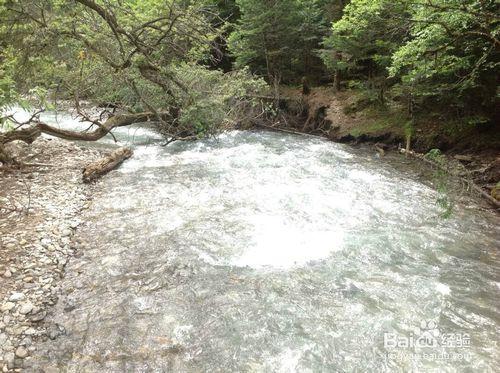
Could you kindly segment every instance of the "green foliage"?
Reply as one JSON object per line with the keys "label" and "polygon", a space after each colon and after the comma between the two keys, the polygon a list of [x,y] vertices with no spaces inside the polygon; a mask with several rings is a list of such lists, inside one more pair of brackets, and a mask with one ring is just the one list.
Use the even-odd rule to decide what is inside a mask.
{"label": "green foliage", "polygon": [[393,96],[406,100],[410,116],[425,107],[426,111],[452,106],[454,113],[461,117],[482,118],[480,122],[487,122],[494,113],[497,101],[497,80],[499,66],[500,28],[499,3],[493,0],[353,0],[345,8],[342,18],[332,23],[331,33],[324,40],[324,48],[321,55],[327,67],[333,71],[342,71],[345,79],[354,79],[367,90],[375,90],[379,96],[379,101],[384,102],[384,94],[391,88]]}
{"label": "green foliage", "polygon": [[236,67],[250,66],[252,70],[267,77],[269,81],[281,80],[286,82],[297,81],[304,75],[309,74],[315,63],[315,50],[319,44],[322,35],[324,23],[318,1],[314,0],[235,0],[241,12],[241,17],[237,23],[235,31],[229,37],[230,52],[236,57]]}
{"label": "green foliage", "polygon": [[427,153],[426,152],[425,157],[428,158],[428,159],[438,163],[441,163],[443,158],[442,151],[441,153],[440,149],[432,149]]}
{"label": "green foliage", "polygon": [[434,172],[433,178],[438,194],[436,201],[436,205],[442,210],[440,216],[444,219],[451,217],[453,211],[454,205],[453,201],[450,197],[451,189],[448,184],[449,174],[445,170],[447,167],[447,160],[446,158],[439,149],[432,149],[427,153],[426,153],[424,157],[436,164],[437,168]]}
{"label": "green foliage", "polygon": [[379,75],[386,76],[386,69],[390,64],[392,54],[401,42],[405,34],[405,21],[408,17],[405,1],[383,0],[354,0],[345,7],[343,18],[333,23],[331,33],[324,41],[325,50],[321,52],[326,65],[332,69],[350,70],[351,74],[361,74],[370,80]]}
{"label": "green foliage", "polygon": [[176,66],[173,70],[175,77],[188,90],[178,89],[176,95],[180,109],[179,122],[181,128],[193,126],[196,134],[200,137],[212,135],[225,128],[232,128],[236,125],[246,125],[262,113],[262,107],[257,96],[266,94],[267,84],[261,79],[256,78],[251,75],[248,69],[244,69],[226,73],[216,70],[209,70],[201,66],[194,64],[183,63]]}
{"label": "green foliage", "polygon": [[492,106],[495,95],[496,84],[494,81],[499,65],[496,39],[500,34],[498,11],[498,5],[495,1],[461,0],[435,0],[429,4],[424,2],[412,5],[412,17],[411,38],[394,53],[389,70],[392,76],[399,76],[404,84],[412,87],[414,95],[434,98],[448,103],[461,104],[474,96],[480,98],[475,103]]}
{"label": "green foliage", "polygon": [[18,96],[15,85],[15,81],[13,77],[13,73],[14,59],[8,55],[8,50],[4,50],[0,52],[0,113],[5,108],[15,103],[18,98]]}

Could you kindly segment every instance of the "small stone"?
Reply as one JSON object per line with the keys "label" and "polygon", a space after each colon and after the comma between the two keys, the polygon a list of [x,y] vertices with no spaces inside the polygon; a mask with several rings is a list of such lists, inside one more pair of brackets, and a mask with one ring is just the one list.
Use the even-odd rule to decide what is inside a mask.
{"label": "small stone", "polygon": [[68,229],[64,229],[61,233],[62,237],[67,237],[71,236],[73,232],[71,231],[73,230]]}
{"label": "small stone", "polygon": [[28,276],[24,278],[23,277],[23,281],[27,283],[33,282],[33,278],[34,277]]}
{"label": "small stone", "polygon": [[7,278],[13,277],[12,276],[12,272],[11,274],[10,270],[7,269],[4,273],[3,276]]}
{"label": "small stone", "polygon": [[31,302],[27,302],[23,304],[22,304],[19,311],[21,314],[25,315],[31,312],[32,311],[34,306],[33,305]]}
{"label": "small stone", "polygon": [[52,240],[49,238],[42,238],[40,242],[41,242],[42,246],[46,248],[52,243]]}
{"label": "small stone", "polygon": [[30,336],[36,334],[36,330],[33,328],[32,327],[28,328],[28,329],[24,331],[24,334]]}
{"label": "small stone", "polygon": [[62,326],[55,323],[53,323],[47,327],[47,333],[48,337],[52,340],[54,340],[59,336],[65,334],[65,330]]}
{"label": "small stone", "polygon": [[3,358],[9,370],[14,368],[14,363],[15,357],[14,353],[10,352],[9,352],[5,354]]}
{"label": "small stone", "polygon": [[25,299],[25,295],[23,293],[17,292],[15,293],[14,293],[10,296],[9,301],[14,302],[21,301]]}
{"label": "small stone", "polygon": [[29,318],[31,322],[39,322],[43,320],[46,316],[46,312],[45,311],[41,311],[33,315]]}
{"label": "small stone", "polygon": [[53,366],[51,367],[44,367],[44,373],[60,373],[60,371],[57,367],[53,367]]}
{"label": "small stone", "polygon": [[6,302],[0,307],[0,311],[5,312],[7,312],[11,310],[15,307],[15,303],[11,302]]}
{"label": "small stone", "polygon": [[19,336],[23,334],[26,329],[28,329],[29,328],[25,326],[22,326],[18,327],[14,327],[12,330],[12,334]]}
{"label": "small stone", "polygon": [[21,346],[20,346],[16,349],[15,354],[16,356],[20,358],[24,358],[28,356],[28,351],[25,347]]}

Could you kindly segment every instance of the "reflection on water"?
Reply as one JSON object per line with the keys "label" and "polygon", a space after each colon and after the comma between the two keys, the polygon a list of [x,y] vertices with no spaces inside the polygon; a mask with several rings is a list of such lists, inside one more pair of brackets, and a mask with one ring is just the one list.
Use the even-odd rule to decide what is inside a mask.
{"label": "reflection on water", "polygon": [[[468,197],[458,202],[451,219],[441,220],[435,192],[418,165],[393,155],[378,160],[370,149],[355,149],[321,140],[274,133],[231,132],[215,140],[136,148],[134,157],[99,182],[93,206],[86,216],[89,224],[78,233],[89,246],[83,257],[70,262],[63,288],[68,295],[59,305],[52,320],[65,326],[67,335],[44,345],[37,362],[42,367],[57,365],[69,371],[295,372],[358,371],[493,371],[498,364],[500,236],[499,217],[477,207]],[[428,334],[440,340],[439,345],[391,348],[395,337],[402,341]],[[440,338],[446,334],[469,342],[469,346],[445,345]],[[76,309],[65,313],[64,302],[71,302]]]}

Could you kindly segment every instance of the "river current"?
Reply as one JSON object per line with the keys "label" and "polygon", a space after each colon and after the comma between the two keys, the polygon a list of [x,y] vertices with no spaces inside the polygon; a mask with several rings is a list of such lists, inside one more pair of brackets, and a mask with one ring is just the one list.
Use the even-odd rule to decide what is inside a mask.
{"label": "river current", "polygon": [[[84,213],[85,223],[76,236],[87,245],[83,255],[69,262],[62,286],[63,295],[51,318],[65,333],[54,341],[45,342],[39,350],[35,366],[45,369],[50,367],[72,372],[270,372],[495,371],[500,364],[500,218],[451,183],[447,192],[454,202],[451,217],[443,218],[432,171],[421,164],[393,154],[380,158],[371,148],[354,148],[316,138],[269,132],[229,132],[216,139],[160,146],[161,140],[142,127],[134,135],[135,156],[106,176],[96,186],[91,208]],[[121,132],[123,141],[130,138],[130,133]]]}

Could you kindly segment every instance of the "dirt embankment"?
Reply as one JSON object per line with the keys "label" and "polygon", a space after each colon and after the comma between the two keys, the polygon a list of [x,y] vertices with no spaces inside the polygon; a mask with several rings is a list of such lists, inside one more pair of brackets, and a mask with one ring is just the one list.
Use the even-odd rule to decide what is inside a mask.
{"label": "dirt embankment", "polygon": [[0,167],[0,370],[7,371],[29,367],[30,355],[37,341],[51,339],[64,332],[62,326],[45,322],[50,306],[56,303],[60,279],[63,275],[65,266],[69,258],[80,253],[82,246],[72,239],[75,230],[82,222],[79,217],[81,210],[86,208],[90,190],[82,182],[82,169],[84,165],[98,158],[102,152],[83,148],[67,141],[39,138],[30,146],[23,144],[9,144],[18,160],[32,165],[19,168]]}
{"label": "dirt embankment", "polygon": [[286,120],[287,130],[323,136],[334,141],[354,144],[363,143],[373,143],[377,149],[394,150],[406,147],[407,134],[411,133],[411,150],[424,154],[433,149],[439,149],[450,162],[454,162],[464,168],[464,177],[471,179],[488,193],[500,200],[500,123],[492,123],[485,125],[466,125],[458,119],[451,119],[438,114],[424,113],[413,121],[409,133],[408,129],[409,119],[401,105],[393,102],[382,106],[376,105],[358,92],[348,91],[336,93],[329,87],[319,87],[311,90],[310,94],[304,95],[299,89],[283,88],[282,96],[287,98],[283,103],[290,115],[300,120]]}

